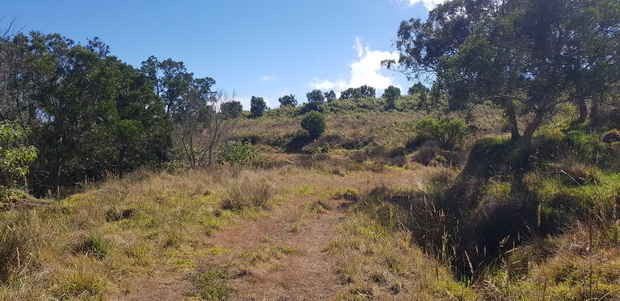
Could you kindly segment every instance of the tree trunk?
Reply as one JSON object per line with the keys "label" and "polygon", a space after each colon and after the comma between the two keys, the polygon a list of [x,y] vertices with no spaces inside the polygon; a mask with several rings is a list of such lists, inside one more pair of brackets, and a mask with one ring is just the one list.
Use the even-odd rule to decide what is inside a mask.
{"label": "tree trunk", "polygon": [[544,115],[545,109],[539,109],[536,113],[536,115],[532,121],[525,129],[523,135],[519,141],[518,150],[514,163],[513,168],[514,175],[517,182],[522,182],[523,176],[527,170],[529,166],[529,156],[531,151],[531,147],[534,133],[539,127],[542,123]]}
{"label": "tree trunk", "polygon": [[120,179],[122,179],[124,175],[123,172],[123,164],[126,152],[128,148],[129,147],[125,146],[120,150],[118,157],[117,166],[118,170],[117,170],[119,178]]}
{"label": "tree trunk", "polygon": [[517,119],[514,104],[509,99],[506,103],[506,112],[505,112],[508,119],[511,131],[511,141],[515,142],[519,140],[521,136],[519,132],[518,123]]}
{"label": "tree trunk", "polygon": [[591,103],[591,108],[590,117],[591,125],[594,127],[599,127],[601,122],[600,117],[600,102],[602,98],[602,94],[600,93],[596,93],[592,98]]}
{"label": "tree trunk", "polygon": [[577,122],[578,123],[583,123],[586,121],[588,113],[588,110],[585,99],[584,99],[580,97],[579,98],[577,101],[577,103],[579,115]]}

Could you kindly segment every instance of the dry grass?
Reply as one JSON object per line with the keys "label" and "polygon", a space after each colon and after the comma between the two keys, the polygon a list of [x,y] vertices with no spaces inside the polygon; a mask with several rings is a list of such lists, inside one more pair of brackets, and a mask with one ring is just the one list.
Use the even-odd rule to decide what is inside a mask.
{"label": "dry grass", "polygon": [[336,296],[337,300],[472,300],[477,297],[472,289],[454,281],[453,275],[441,264],[425,255],[410,241],[411,235],[405,231],[395,231],[387,228],[366,214],[359,212],[349,214],[346,222],[340,229],[339,239],[330,244],[329,251],[336,257],[342,283],[347,286]]}
{"label": "dry grass", "polygon": [[[51,296],[62,299],[83,298],[97,299],[123,289],[123,280],[135,273],[152,273],[162,264],[181,269],[191,268],[193,259],[199,250],[206,248],[204,238],[221,228],[249,217],[260,216],[274,190],[266,183],[266,179],[275,177],[277,171],[256,171],[233,168],[216,168],[209,170],[191,170],[170,174],[136,173],[123,180],[110,180],[84,193],[76,194],[47,208],[40,208],[23,214],[15,212],[0,213],[6,222],[2,224],[0,252],[2,279],[0,286],[0,300],[36,299]],[[245,194],[257,198],[250,202],[256,206],[238,208],[234,211],[222,209],[222,201],[241,183],[239,179],[251,184]]]}

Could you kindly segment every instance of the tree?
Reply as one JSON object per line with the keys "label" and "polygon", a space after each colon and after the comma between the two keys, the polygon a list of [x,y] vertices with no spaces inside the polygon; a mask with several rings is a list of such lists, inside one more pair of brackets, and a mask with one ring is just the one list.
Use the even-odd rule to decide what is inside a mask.
{"label": "tree", "polygon": [[396,100],[401,96],[401,92],[400,89],[394,86],[391,85],[387,88],[386,88],[382,96],[382,97],[386,99],[387,107],[385,108],[390,109],[395,109],[396,107]]}
{"label": "tree", "polygon": [[263,97],[258,97],[252,96],[250,104],[250,108],[251,116],[255,118],[261,117],[267,106],[266,102],[264,101]]}
{"label": "tree", "polygon": [[288,95],[286,95],[279,98],[278,100],[280,104],[280,107],[296,107],[297,105],[297,101],[294,95],[292,94]]}
{"label": "tree", "polygon": [[6,122],[0,123],[0,195],[5,196],[5,191],[9,188],[15,186],[16,178],[20,180],[24,179],[25,185],[25,177],[29,172],[28,165],[36,159],[38,154],[37,148],[31,145],[24,145],[24,142],[31,131],[29,131],[14,123]]}
{"label": "tree", "polygon": [[357,99],[362,97],[361,92],[359,88],[349,88],[341,92],[341,94],[340,99]]}
{"label": "tree", "polygon": [[[401,23],[396,44],[399,55],[398,64],[394,61],[383,62],[390,68],[399,68],[409,76],[416,77],[426,72],[436,72],[436,84],[448,95],[450,108],[460,108],[477,104],[485,100],[490,100],[503,107],[510,123],[513,141],[519,141],[519,152],[515,168],[520,169],[526,162],[534,132],[546,121],[553,117],[559,104],[574,101],[570,94],[577,89],[582,90],[581,97],[592,92],[578,88],[573,72],[581,75],[606,74],[599,78],[606,87],[618,82],[616,63],[619,59],[618,46],[618,22],[620,18],[619,2],[612,0],[549,0],[541,1],[537,0],[483,1],[461,0],[446,2],[430,12],[427,21],[412,19]],[[606,41],[603,47],[596,47],[597,51],[585,51],[576,56],[579,45],[596,44],[598,40]],[[522,133],[518,115],[526,119]],[[580,68],[589,68],[593,73],[585,72]],[[601,67],[605,72],[594,72]],[[583,11],[588,13],[584,21]]]}
{"label": "tree", "polygon": [[316,138],[320,136],[324,132],[326,128],[326,124],[324,116],[320,113],[315,111],[311,111],[305,114],[301,122],[301,127],[306,130],[309,134],[311,138]]}
{"label": "tree", "polygon": [[357,88],[349,88],[341,92],[340,100],[341,99],[349,99],[370,98],[375,98],[376,94],[376,89],[367,85],[364,85]]}
{"label": "tree", "polygon": [[170,141],[170,121],[159,98],[155,95],[149,79],[132,67],[123,63],[109,53],[109,47],[95,37],[82,47],[58,34],[45,35],[34,31],[29,36],[18,34],[9,41],[1,41],[2,47],[9,44],[12,51],[11,59],[20,62],[8,75],[5,88],[6,106],[0,106],[0,116],[5,120],[33,130],[29,138],[39,150],[36,161],[32,164],[30,180],[36,194],[43,194],[50,190],[60,191],[61,186],[74,184],[85,179],[100,179],[110,172],[120,174],[143,165],[152,164],[166,160]]}
{"label": "tree", "polygon": [[326,101],[328,102],[332,102],[332,101],[336,100],[336,93],[332,90],[328,91],[330,92],[326,92],[324,93]]}
{"label": "tree", "polygon": [[236,125],[236,119],[232,118],[227,114],[222,111],[222,105],[228,103],[237,103],[233,95],[232,97],[222,91],[208,94],[209,98],[194,86],[191,90],[193,93],[188,96],[188,104],[181,112],[179,116],[180,120],[176,123],[178,144],[180,144],[190,167],[194,168],[206,165],[210,165],[214,162],[214,158],[217,148],[230,137]]}
{"label": "tree", "polygon": [[364,98],[375,98],[376,96],[376,92],[375,88],[372,87],[367,85],[361,85],[363,86],[359,87],[361,97]]}
{"label": "tree", "polygon": [[430,89],[420,82],[417,82],[417,83],[410,87],[408,91],[409,96],[410,95],[419,94],[425,94],[429,92],[430,90]]}
{"label": "tree", "polygon": [[242,112],[243,112],[243,107],[240,101],[232,100],[233,101],[228,101],[221,104],[220,107],[221,113],[230,118],[236,118],[240,117]]}
{"label": "tree", "polygon": [[306,94],[308,102],[319,104],[321,104],[324,102],[325,98],[324,94],[318,89],[316,89],[309,92]]}

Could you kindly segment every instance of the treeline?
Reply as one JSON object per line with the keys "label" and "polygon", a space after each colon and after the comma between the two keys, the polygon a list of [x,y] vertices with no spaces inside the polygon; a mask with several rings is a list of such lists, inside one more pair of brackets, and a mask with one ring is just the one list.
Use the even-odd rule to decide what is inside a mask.
{"label": "treeline", "polygon": [[[62,187],[71,187],[83,181],[98,180],[109,174],[121,176],[127,172],[143,166],[157,166],[174,158],[173,145],[177,145],[192,166],[208,163],[212,158],[213,146],[224,138],[223,133],[230,127],[218,110],[220,106],[241,106],[223,93],[212,91],[215,81],[211,78],[196,78],[187,71],[183,63],[168,59],[160,62],[154,57],[148,58],[138,70],[110,54],[109,47],[96,38],[82,45],[58,34],[43,34],[35,31],[28,35],[7,30],[0,40],[0,120],[2,127],[0,162],[3,188],[26,185],[35,195],[58,194]],[[34,146],[36,151],[28,153],[18,152],[25,146]],[[202,134],[206,127],[215,127],[206,138]]]}

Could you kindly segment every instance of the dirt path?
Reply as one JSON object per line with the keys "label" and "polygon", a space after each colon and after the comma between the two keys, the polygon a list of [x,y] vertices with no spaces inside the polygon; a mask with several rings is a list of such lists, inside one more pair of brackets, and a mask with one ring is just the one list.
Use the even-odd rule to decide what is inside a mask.
{"label": "dirt path", "polygon": [[[246,220],[230,228],[222,230],[209,238],[207,254],[198,259],[198,264],[192,273],[173,268],[167,271],[165,266],[151,275],[137,275],[130,280],[129,289],[123,296],[111,300],[183,300],[198,289],[191,279],[193,275],[215,270],[224,272],[228,277],[220,281],[228,290],[227,296],[229,300],[328,300],[343,287],[335,267],[335,260],[324,250],[336,236],[337,227],[344,219],[346,208],[350,202],[342,200],[319,200],[325,197],[319,193],[313,193],[285,201],[271,209],[267,216]],[[360,174],[350,177],[326,177],[312,184],[316,191],[337,187],[352,187],[364,191],[379,185],[413,185],[417,183],[410,171],[401,170],[394,172]],[[287,187],[292,180],[284,176],[280,179],[275,179],[274,184],[280,187]],[[221,286],[213,288],[217,294]],[[298,185],[304,179],[296,179]]]}
{"label": "dirt path", "polygon": [[336,234],[336,227],[343,219],[347,202],[335,200],[317,202],[314,197],[279,208],[269,218],[253,221],[232,229],[221,232],[214,237],[214,247],[232,251],[227,254],[207,258],[203,263],[203,267],[214,265],[228,267],[229,273],[239,275],[227,281],[234,291],[230,296],[229,300],[326,300],[341,288],[334,262],[325,250]]}

